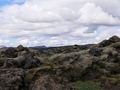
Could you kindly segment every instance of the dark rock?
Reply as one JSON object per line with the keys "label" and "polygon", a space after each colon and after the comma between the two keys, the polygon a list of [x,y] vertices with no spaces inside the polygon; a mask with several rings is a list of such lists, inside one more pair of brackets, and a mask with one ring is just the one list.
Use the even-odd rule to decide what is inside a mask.
{"label": "dark rock", "polygon": [[91,49],[90,47],[89,53],[94,56],[100,56],[103,50],[103,49],[96,47],[92,47]]}
{"label": "dark rock", "polygon": [[4,61],[7,59],[5,58],[0,58],[0,67],[2,67],[4,63]]}
{"label": "dark rock", "polygon": [[47,75],[46,76],[42,76],[38,78],[35,82],[35,83],[30,85],[29,90],[74,90],[72,86],[68,84],[63,84],[65,85],[55,83],[55,82],[52,78]]}
{"label": "dark rock", "polygon": [[109,38],[109,42],[113,43],[120,42],[120,38],[117,36],[111,36],[113,37]]}
{"label": "dark rock", "polygon": [[95,75],[92,73],[87,73],[89,74],[85,74],[83,77],[83,79],[84,81],[93,80],[95,79]]}
{"label": "dark rock", "polygon": [[17,62],[16,62],[12,59],[6,59],[4,62],[3,67],[6,68],[16,68],[17,66]]}
{"label": "dark rock", "polygon": [[120,83],[108,89],[109,90],[120,90]]}
{"label": "dark rock", "polygon": [[20,88],[24,86],[24,80],[23,79],[24,75],[24,71],[21,69],[15,69],[17,70],[9,69],[0,69],[0,90],[20,90]]}
{"label": "dark rock", "polygon": [[24,52],[20,52],[22,53],[17,57],[13,59],[9,59],[5,60],[4,65],[3,67],[6,68],[17,68],[15,67],[19,68],[22,68],[27,69],[39,67],[41,63],[39,59],[35,57],[32,53],[26,51],[22,51]]}
{"label": "dark rock", "polygon": [[120,53],[120,42],[115,43],[111,44],[111,47],[115,48],[118,53]]}
{"label": "dark rock", "polygon": [[14,58],[17,57],[17,50],[14,48],[10,48],[6,49],[6,50],[1,52],[1,56],[4,57]]}
{"label": "dark rock", "polygon": [[28,51],[28,48],[24,47],[21,45],[20,45],[16,48],[18,52],[19,51]]}
{"label": "dark rock", "polygon": [[117,36],[113,36],[107,40],[103,40],[100,44],[99,42],[99,47],[105,47],[111,44],[118,42],[120,42],[120,38]]}
{"label": "dark rock", "polygon": [[16,48],[7,48],[4,52],[3,50],[0,54],[1,57],[12,58],[16,58],[20,52],[25,51],[29,51],[28,48],[24,47],[21,45],[20,45]]}

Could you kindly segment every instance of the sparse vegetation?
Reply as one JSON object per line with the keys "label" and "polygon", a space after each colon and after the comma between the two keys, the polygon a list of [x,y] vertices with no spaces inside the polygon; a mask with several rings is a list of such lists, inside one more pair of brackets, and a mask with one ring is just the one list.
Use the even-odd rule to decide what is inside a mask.
{"label": "sparse vegetation", "polygon": [[95,82],[87,81],[83,82],[77,81],[79,82],[73,82],[72,85],[74,86],[75,90],[104,90],[98,85],[100,84],[93,83]]}

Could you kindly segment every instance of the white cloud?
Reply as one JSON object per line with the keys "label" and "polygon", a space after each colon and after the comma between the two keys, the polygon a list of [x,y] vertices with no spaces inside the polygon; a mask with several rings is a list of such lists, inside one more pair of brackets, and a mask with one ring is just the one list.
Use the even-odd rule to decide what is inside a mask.
{"label": "white cloud", "polygon": [[95,30],[94,33],[85,33],[88,28],[89,27],[80,27],[82,28],[78,28],[76,29],[72,32],[69,34],[75,37],[95,37],[97,34]]}
{"label": "white cloud", "polygon": [[73,21],[79,18],[79,14],[78,16],[77,12],[73,11],[73,10],[66,7],[61,8],[58,12],[66,21],[72,21],[73,19]]}
{"label": "white cloud", "polygon": [[112,17],[112,15],[110,15],[106,12],[103,11],[101,7],[97,6],[93,3],[87,3],[82,7],[84,8],[81,8],[79,12],[81,16],[78,20],[80,23],[89,24],[87,25],[92,24],[107,25],[118,25],[120,21],[117,17],[113,18],[115,17]]}
{"label": "white cloud", "polygon": [[9,45],[11,43],[10,40],[6,39],[8,38],[0,37],[0,45]]}
{"label": "white cloud", "polygon": [[[45,45],[49,46],[56,45],[63,45],[76,44],[95,43],[100,41],[107,37],[107,38],[115,34],[119,36],[120,16],[120,8],[119,4],[120,2],[119,0],[115,0],[110,2],[109,0],[100,1],[94,0],[63,0],[65,1],[59,0],[15,0],[11,2],[17,3],[21,2],[25,2],[24,4],[20,5],[17,4],[7,5],[0,8],[0,36],[8,38],[6,39],[1,38],[0,44],[13,45],[13,46],[17,45],[22,44],[26,46]],[[97,30],[101,30],[101,33],[97,33]],[[12,39],[16,39],[13,42]],[[115,27],[117,26],[118,28]],[[104,34],[107,33],[109,34]]]}
{"label": "white cloud", "polygon": [[120,36],[120,29],[112,27],[113,28],[109,27],[108,28],[101,30],[100,36],[99,34],[96,38],[97,39],[100,41],[104,39],[107,39],[113,36],[114,35]]}
{"label": "white cloud", "polygon": [[0,44],[7,44],[11,42],[8,40],[0,40]]}
{"label": "white cloud", "polygon": [[60,15],[55,13],[51,11],[43,11],[41,7],[36,5],[32,5],[32,6],[26,3],[20,7],[19,11],[16,16],[18,19],[21,19],[28,22],[52,22],[61,21],[62,17],[61,19]]}

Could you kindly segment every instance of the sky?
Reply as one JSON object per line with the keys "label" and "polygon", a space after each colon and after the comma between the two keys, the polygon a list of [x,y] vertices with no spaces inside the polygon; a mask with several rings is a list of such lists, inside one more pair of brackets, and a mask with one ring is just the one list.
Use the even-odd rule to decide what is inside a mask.
{"label": "sky", "polygon": [[109,38],[114,35],[120,36],[120,0],[111,0],[113,1],[107,0],[0,0],[0,45],[11,46],[17,46],[21,44],[24,46],[39,46],[43,45],[48,46],[59,46],[72,45],[79,44],[77,45],[89,44],[98,43],[103,40]]}

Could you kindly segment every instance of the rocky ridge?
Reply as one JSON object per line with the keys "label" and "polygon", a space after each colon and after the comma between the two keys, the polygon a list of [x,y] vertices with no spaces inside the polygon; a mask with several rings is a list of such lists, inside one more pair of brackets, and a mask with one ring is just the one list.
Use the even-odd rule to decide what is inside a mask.
{"label": "rocky ridge", "polygon": [[89,80],[95,82],[99,82],[101,87],[106,90],[108,89],[111,90],[119,90],[120,88],[120,39],[118,36],[114,36],[109,39],[101,42],[97,44],[90,47],[80,47],[79,45],[75,45],[73,46],[56,48],[48,50],[33,50],[28,48],[21,45],[20,45],[16,48],[9,48],[0,52],[0,90],[75,90],[75,89],[70,83],[70,82],[83,81],[87,81]]}

